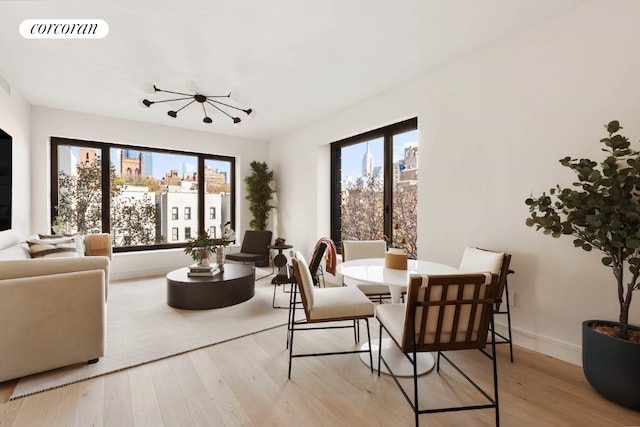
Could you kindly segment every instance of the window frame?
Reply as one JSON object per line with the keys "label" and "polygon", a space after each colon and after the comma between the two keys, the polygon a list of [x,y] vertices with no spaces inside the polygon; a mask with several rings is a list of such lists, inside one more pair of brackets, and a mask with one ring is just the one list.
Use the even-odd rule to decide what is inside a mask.
{"label": "window frame", "polygon": [[341,195],[340,191],[342,187],[341,178],[341,148],[357,144],[383,137],[384,163],[382,167],[384,180],[383,210],[384,215],[383,228],[384,235],[393,236],[393,226],[392,222],[393,204],[393,136],[402,133],[418,129],[418,121],[417,116],[409,119],[330,143],[331,154],[330,171],[330,228],[331,238],[334,242],[339,253],[341,253]]}
{"label": "window frame", "polygon": [[[58,146],[79,146],[94,149],[100,152],[102,166],[111,164],[110,149],[127,149],[176,155],[191,156],[196,157],[197,161],[198,208],[197,213],[197,230],[203,230],[205,226],[205,164],[206,160],[229,162],[230,166],[229,178],[230,182],[230,215],[231,227],[235,229],[236,219],[236,195],[237,191],[236,166],[236,158],[230,156],[142,146],[59,137],[51,137],[50,138],[50,147],[51,151],[50,160],[50,220],[52,224],[57,213],[55,207],[58,203]],[[169,236],[166,236],[167,243],[120,247],[114,247],[112,252],[131,252],[179,248],[184,248],[188,242],[170,243]],[[110,197],[102,197],[102,233],[110,233]],[[109,189],[110,182],[109,167],[102,167],[102,194],[110,194]]]}

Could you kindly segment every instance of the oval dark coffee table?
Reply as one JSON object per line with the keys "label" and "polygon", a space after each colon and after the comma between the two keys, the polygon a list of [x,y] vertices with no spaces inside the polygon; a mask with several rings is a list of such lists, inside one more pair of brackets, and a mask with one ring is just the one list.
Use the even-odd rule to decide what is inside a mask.
{"label": "oval dark coffee table", "polygon": [[241,303],[250,299],[255,295],[255,271],[253,267],[240,264],[225,264],[224,272],[218,272],[209,277],[187,277],[188,267],[172,271],[167,274],[167,304],[175,308],[196,310],[220,308]]}

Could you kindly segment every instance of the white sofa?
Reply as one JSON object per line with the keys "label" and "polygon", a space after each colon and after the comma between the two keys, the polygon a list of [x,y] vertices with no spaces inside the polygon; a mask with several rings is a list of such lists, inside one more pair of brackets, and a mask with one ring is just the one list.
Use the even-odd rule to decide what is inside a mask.
{"label": "white sofa", "polygon": [[94,362],[104,355],[106,332],[106,307],[108,291],[111,242],[107,234],[84,235],[85,253],[75,257],[31,259],[27,242],[0,251],[0,382],[72,364]]}

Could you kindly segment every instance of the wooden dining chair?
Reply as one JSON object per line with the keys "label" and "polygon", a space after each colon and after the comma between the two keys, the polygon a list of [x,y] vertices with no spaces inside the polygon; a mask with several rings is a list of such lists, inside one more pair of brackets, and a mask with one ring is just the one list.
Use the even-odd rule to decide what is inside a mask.
{"label": "wooden dining chair", "polygon": [[[388,334],[413,366],[413,392],[411,397],[400,383],[382,354],[379,351],[378,375],[380,375],[380,366],[383,362],[415,414],[415,425],[419,426],[419,414],[495,408],[496,427],[499,424],[498,382],[495,352],[495,338],[491,342],[493,377],[493,396],[482,389],[479,385],[445,354],[445,352],[473,349],[484,349],[487,344],[488,333],[492,328],[496,290],[498,277],[489,273],[475,274],[433,275],[412,275],[410,279],[406,304],[384,304],[376,306],[376,317],[380,324],[380,348],[382,344],[383,330]],[[419,404],[418,387],[417,356],[421,352],[437,352],[436,371],[440,372],[441,357],[451,364],[484,398],[489,403],[421,409]]]}
{"label": "wooden dining chair", "polygon": [[467,273],[474,272],[489,272],[498,275],[498,279],[497,294],[498,298],[494,307],[494,314],[506,315],[507,321],[507,337],[498,331],[494,332],[498,339],[497,344],[509,344],[510,360],[513,364],[513,351],[511,325],[511,317],[509,295],[508,283],[507,279],[509,274],[513,274],[515,272],[509,269],[511,260],[511,254],[472,247],[466,247],[459,267],[459,271]]}
{"label": "wooden dining chair", "polygon": [[[341,241],[342,257],[343,262],[359,259],[374,258],[384,258],[386,250],[386,242],[383,240],[345,240]],[[391,299],[391,294],[388,286],[384,285],[367,283],[357,283],[356,286],[368,297],[374,301],[381,303],[385,300]],[[343,278],[343,284],[345,283]]]}
{"label": "wooden dining chair", "polygon": [[358,344],[357,320],[365,319],[367,330],[367,337],[370,343],[369,318],[374,317],[374,305],[364,294],[354,287],[334,287],[318,288],[313,286],[313,280],[307,263],[302,254],[298,251],[292,261],[295,276],[305,315],[305,320],[295,320],[296,309],[292,310],[289,346],[289,361],[288,378],[291,378],[292,358],[358,353],[368,353],[373,373],[373,360],[370,344],[366,349],[360,348],[343,351],[303,353],[294,354],[294,337],[296,332],[304,330],[323,329],[354,328],[354,344]]}

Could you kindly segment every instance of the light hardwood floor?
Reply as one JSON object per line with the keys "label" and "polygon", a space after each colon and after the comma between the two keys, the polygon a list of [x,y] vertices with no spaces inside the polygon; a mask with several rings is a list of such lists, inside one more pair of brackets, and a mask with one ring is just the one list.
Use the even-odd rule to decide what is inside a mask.
{"label": "light hardwood floor", "polygon": [[[288,353],[285,349],[285,327],[281,327],[181,355],[13,401],[7,401],[17,381],[0,383],[0,426],[151,426],[413,426],[413,413],[389,376],[372,374],[356,355],[345,355],[295,359],[291,380],[287,380]],[[620,407],[599,397],[586,382],[579,367],[520,348],[515,348],[515,363],[509,363],[507,349],[504,345],[498,349],[501,426],[623,426],[640,425],[640,413]],[[481,402],[476,392],[463,383],[453,369],[444,364],[439,374],[432,372],[420,378],[425,403],[441,404],[450,401]],[[421,415],[421,426],[491,426],[494,422],[492,409],[468,412]],[[306,331],[296,335],[296,349],[308,350],[350,346],[353,342],[348,331]],[[478,351],[457,353],[455,360],[467,367],[482,384],[490,380],[490,360]],[[377,326],[374,321],[371,334],[377,335]]]}

